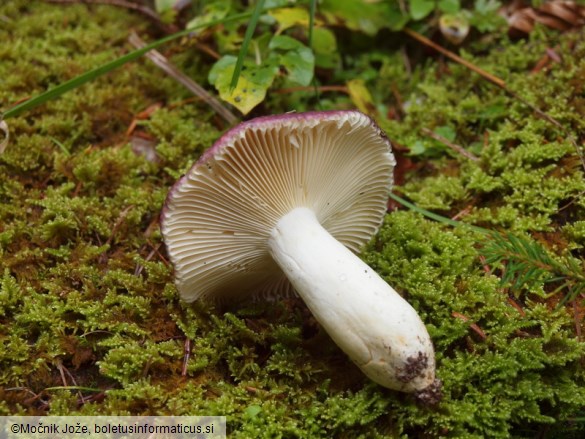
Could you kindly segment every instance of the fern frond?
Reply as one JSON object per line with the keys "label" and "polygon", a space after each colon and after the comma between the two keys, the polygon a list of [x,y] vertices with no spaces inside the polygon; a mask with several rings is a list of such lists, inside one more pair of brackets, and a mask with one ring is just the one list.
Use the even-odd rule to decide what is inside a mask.
{"label": "fern frond", "polygon": [[530,237],[520,236],[509,233],[501,234],[497,232],[490,232],[485,245],[480,249],[480,253],[485,257],[487,265],[500,265],[502,270],[501,281],[505,284],[509,284],[513,290],[517,290],[525,286],[529,287],[537,283],[553,283],[558,282],[562,283],[553,293],[566,289],[570,292],[563,299],[561,303],[574,299],[580,292],[585,291],[585,276],[582,262],[570,256],[554,257],[539,243]]}
{"label": "fern frond", "polygon": [[517,291],[525,287],[529,288],[539,284],[560,284],[549,295],[553,295],[565,291],[564,296],[559,304],[559,307],[585,293],[585,262],[570,255],[554,256],[541,244],[529,236],[520,236],[507,232],[503,233],[465,224],[439,215],[421,208],[391,193],[391,198],[408,208],[434,220],[450,226],[467,228],[481,234],[482,245],[479,249],[480,254],[485,258],[485,263],[492,268],[492,272],[498,274],[503,285],[508,285],[512,291]]}

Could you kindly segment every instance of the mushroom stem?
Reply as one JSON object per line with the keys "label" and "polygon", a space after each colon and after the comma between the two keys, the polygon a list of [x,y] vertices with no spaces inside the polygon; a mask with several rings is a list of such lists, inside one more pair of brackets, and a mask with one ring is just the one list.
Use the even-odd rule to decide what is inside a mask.
{"label": "mushroom stem", "polygon": [[289,212],[278,221],[269,238],[269,247],[271,255],[284,272],[317,320],[325,329],[334,341],[369,378],[384,387],[407,392],[414,392],[426,388],[435,381],[435,364],[433,347],[426,328],[414,309],[366,264],[332,236],[322,227],[313,211],[309,208],[299,207]]}

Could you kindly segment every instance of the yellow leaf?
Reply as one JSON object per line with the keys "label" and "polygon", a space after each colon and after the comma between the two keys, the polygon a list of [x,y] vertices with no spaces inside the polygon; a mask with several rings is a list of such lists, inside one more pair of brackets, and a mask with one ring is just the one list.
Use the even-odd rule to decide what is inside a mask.
{"label": "yellow leaf", "polygon": [[230,103],[245,115],[250,112],[253,108],[264,100],[266,95],[266,88],[257,86],[257,85],[250,81],[243,75],[241,75],[238,81],[238,85],[232,90],[228,87],[224,88],[220,90],[220,97],[225,101]]}
{"label": "yellow leaf", "polygon": [[244,114],[248,113],[257,105],[265,99],[267,89],[270,87],[280,67],[274,63],[265,62],[264,65],[259,66],[252,62],[244,62],[244,67],[240,74],[236,88],[231,89],[231,82],[236,62],[236,58],[230,55],[226,55],[217,62],[212,68],[209,74],[209,81],[215,86],[223,100],[233,105]]}
{"label": "yellow leaf", "polygon": [[282,8],[271,11],[268,14],[274,18],[278,23],[278,29],[276,34],[280,34],[287,29],[299,25],[299,26],[308,27],[309,21],[309,14],[307,10],[299,7],[291,7],[289,8]]}
{"label": "yellow leaf", "polygon": [[363,80],[359,79],[353,79],[346,83],[348,89],[349,95],[352,101],[357,108],[364,113],[369,115],[375,118],[377,114],[377,111],[372,97]]}

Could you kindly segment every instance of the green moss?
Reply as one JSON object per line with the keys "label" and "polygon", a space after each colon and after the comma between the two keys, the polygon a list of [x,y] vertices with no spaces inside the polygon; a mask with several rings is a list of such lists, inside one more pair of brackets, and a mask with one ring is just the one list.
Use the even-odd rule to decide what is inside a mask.
{"label": "green moss", "polygon": [[571,243],[570,247],[573,249],[583,249],[585,246],[585,221],[577,221],[573,223],[565,225],[562,229],[567,239]]}
{"label": "green moss", "polygon": [[[184,305],[179,301],[158,226],[158,216],[168,188],[221,133],[209,109],[199,103],[189,104],[181,87],[145,61],[129,65],[9,122],[13,140],[0,159],[0,414],[194,414],[227,415],[230,437],[533,437],[549,426],[557,430],[585,405],[585,379],[581,365],[585,347],[575,335],[575,321],[568,308],[556,307],[561,291],[549,298],[550,288],[537,279],[512,297],[496,276],[486,273],[478,252],[478,237],[463,230],[448,230],[408,212],[392,212],[362,257],[414,305],[426,322],[436,347],[439,377],[444,383],[444,400],[436,407],[421,407],[412,396],[390,391],[370,383],[323,332],[299,299],[247,305],[223,312],[205,304]],[[461,212],[463,221],[540,236],[553,256],[582,257],[585,244],[583,171],[572,144],[551,125],[535,117],[529,109],[460,66],[427,61],[409,76],[400,56],[376,53],[354,58],[351,64],[363,68],[380,107],[392,105],[391,87],[396,86],[407,104],[403,121],[380,121],[395,142],[413,148],[413,170],[400,190],[420,205],[451,216]],[[145,30],[147,22],[114,7],[77,5],[66,7],[22,0],[0,5],[1,27],[0,99],[5,106],[127,52],[126,31],[130,26]],[[526,42],[495,42],[491,50],[469,48],[466,58],[506,79],[508,85],[579,133],[583,128],[583,89],[585,44],[575,36],[554,37],[540,31]],[[421,127],[453,134],[453,140],[481,158],[471,163],[420,132]],[[174,45],[168,52],[183,51],[174,60],[197,78],[206,78],[206,67],[195,51]],[[125,133],[136,114],[155,104],[161,107],[136,125],[153,156],[142,155]],[[547,47],[557,45],[564,62],[534,74],[527,73]],[[282,95],[265,104],[279,111],[314,107],[310,101]],[[347,96],[323,100],[325,108],[347,107]]]}
{"label": "green moss", "polygon": [[[401,190],[423,208],[442,210],[455,214],[465,209],[465,221],[517,231],[553,231],[557,211],[570,202],[573,208],[569,210],[573,218],[583,215],[582,196],[585,186],[584,172],[572,138],[585,127],[582,117],[574,117],[584,111],[581,100],[582,86],[576,79],[582,76],[585,68],[582,58],[569,56],[563,65],[555,64],[537,74],[529,74],[523,69],[536,63],[546,48],[546,39],[515,43],[494,51],[486,57],[471,60],[487,70],[498,74],[508,82],[506,86],[568,127],[570,138],[558,131],[551,123],[535,117],[530,109],[518,99],[475,77],[469,78],[469,72],[460,65],[453,65],[449,75],[443,75],[430,69],[417,86],[410,98],[405,119],[401,122],[389,121],[384,123],[387,133],[399,143],[410,147],[413,152],[422,157],[437,158],[428,172],[413,176]],[[445,127],[455,134],[453,141],[479,156],[479,161],[472,162],[422,133],[420,127],[439,131]],[[577,56],[585,53],[585,44],[569,36],[561,44],[562,48],[573,44],[571,51]]]}
{"label": "green moss", "polygon": [[[524,299],[521,312],[510,305],[496,278],[485,275],[477,262],[477,254],[473,247],[474,237],[459,231],[448,232],[409,213],[396,213],[388,217],[385,224],[365,255],[367,262],[381,273],[392,285],[396,285],[418,309],[427,325],[437,350],[438,375],[443,380],[446,397],[438,410],[442,415],[415,406],[395,407],[408,420],[416,419],[426,432],[434,431],[436,435],[446,432],[455,437],[468,434],[477,437],[508,437],[515,429],[530,428],[531,423],[554,423],[559,413],[571,413],[585,402],[585,392],[582,384],[583,374],[579,363],[585,348],[573,335],[573,319],[563,310],[552,310],[538,301],[538,287]],[[471,327],[476,324],[481,333]]]}

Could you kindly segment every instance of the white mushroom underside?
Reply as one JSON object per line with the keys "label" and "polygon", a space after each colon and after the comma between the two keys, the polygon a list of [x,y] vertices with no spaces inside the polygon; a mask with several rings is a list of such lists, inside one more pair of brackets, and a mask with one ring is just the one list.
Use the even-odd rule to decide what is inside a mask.
{"label": "white mushroom underside", "polygon": [[395,163],[387,141],[367,117],[357,112],[343,112],[343,117],[335,116],[299,120],[295,118],[260,122],[236,133],[207,162],[194,166],[169,198],[163,217],[163,235],[177,274],[177,285],[184,300],[190,301],[209,296],[220,300],[233,294],[282,292],[290,289],[289,283],[267,251],[270,232],[281,218],[296,207],[309,207],[327,231],[341,243],[355,252],[375,233],[385,213],[387,196],[392,182],[392,170]]}

